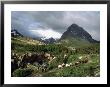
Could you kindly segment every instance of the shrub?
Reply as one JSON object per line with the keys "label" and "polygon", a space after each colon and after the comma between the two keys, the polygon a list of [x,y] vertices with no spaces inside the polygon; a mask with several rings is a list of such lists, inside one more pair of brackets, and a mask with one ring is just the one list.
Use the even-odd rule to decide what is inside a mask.
{"label": "shrub", "polygon": [[13,77],[25,77],[32,74],[32,70],[27,68],[22,69],[20,68],[18,69],[16,69],[13,73]]}
{"label": "shrub", "polygon": [[56,68],[57,68],[59,61],[58,63],[56,58],[55,60],[54,60],[50,63],[48,69],[49,67],[49,70]]}

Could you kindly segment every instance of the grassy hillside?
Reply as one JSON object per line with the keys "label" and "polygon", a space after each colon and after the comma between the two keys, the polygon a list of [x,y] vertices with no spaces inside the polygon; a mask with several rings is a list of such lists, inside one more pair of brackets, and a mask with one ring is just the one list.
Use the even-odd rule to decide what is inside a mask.
{"label": "grassy hillside", "polygon": [[[17,38],[12,37],[11,39],[12,57],[11,57],[14,62],[12,62],[12,68],[13,68],[12,72],[12,76],[16,76],[18,77],[25,76],[33,77],[31,76],[50,77],[85,77],[90,76],[88,77],[100,76],[100,48],[99,44],[92,44],[86,41],[82,40],[73,39],[69,40],[63,40],[60,42],[59,43],[61,44],[49,44],[47,45],[42,42],[29,38],[21,37],[15,37]],[[58,67],[59,65],[63,65],[61,64],[66,64],[62,66],[64,67]],[[48,57],[45,56],[48,54]],[[74,50],[72,49],[70,48],[74,48]]]}
{"label": "grassy hillside", "polygon": [[82,48],[87,47],[93,44],[91,44],[91,43],[83,39],[77,38],[70,38],[66,39],[63,39],[59,41],[60,43],[66,46],[70,46],[78,48]]}

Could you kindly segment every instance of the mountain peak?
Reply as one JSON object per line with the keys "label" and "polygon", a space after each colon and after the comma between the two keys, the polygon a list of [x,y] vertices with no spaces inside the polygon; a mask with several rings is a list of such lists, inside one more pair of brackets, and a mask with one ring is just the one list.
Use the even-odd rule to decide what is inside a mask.
{"label": "mountain peak", "polygon": [[55,39],[53,37],[46,39],[42,39],[42,43],[43,42],[47,44],[51,44],[57,41],[55,40],[57,39]]}
{"label": "mountain peak", "polygon": [[70,31],[74,31],[74,29],[80,27],[76,24],[71,24],[73,25],[69,26],[67,30]]}
{"label": "mountain peak", "polygon": [[72,24],[71,27],[80,27],[76,24]]}
{"label": "mountain peak", "polygon": [[11,31],[11,35],[12,37],[17,36],[24,36],[20,33],[15,29],[14,29],[12,30]]}
{"label": "mountain peak", "polygon": [[67,31],[65,31],[61,37],[61,39],[74,38],[78,38],[83,39],[90,42],[96,42],[93,38],[92,40],[92,36],[86,31],[81,27],[80,26],[76,24],[72,24],[72,25],[68,27]]}

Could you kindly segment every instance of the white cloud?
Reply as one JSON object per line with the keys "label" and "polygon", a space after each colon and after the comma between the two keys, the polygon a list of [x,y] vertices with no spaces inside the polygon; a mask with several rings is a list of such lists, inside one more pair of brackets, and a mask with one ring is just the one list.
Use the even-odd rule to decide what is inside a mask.
{"label": "white cloud", "polygon": [[37,35],[38,34],[42,37],[44,37],[48,39],[48,38],[52,38],[51,37],[56,39],[61,37],[62,34],[51,29],[44,29],[46,30],[42,29],[38,29],[36,30],[30,30],[31,32],[32,33]]}
{"label": "white cloud", "polygon": [[92,35],[93,39],[100,40],[100,35],[99,37],[100,31],[99,34],[95,31],[93,30],[91,30],[90,34]]}

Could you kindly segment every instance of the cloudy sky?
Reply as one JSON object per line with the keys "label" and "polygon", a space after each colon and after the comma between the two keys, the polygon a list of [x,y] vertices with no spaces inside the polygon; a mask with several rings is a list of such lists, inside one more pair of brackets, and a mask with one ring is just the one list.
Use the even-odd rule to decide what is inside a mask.
{"label": "cloudy sky", "polygon": [[17,30],[21,33],[27,36],[35,37],[37,36],[47,38],[53,37],[54,38],[60,38],[63,33],[64,32],[66,31],[68,27],[72,24],[77,24],[82,27],[90,34],[91,34],[92,37],[97,40],[100,40],[100,12],[96,11],[12,11],[11,16],[11,21],[12,29],[16,29]]}

